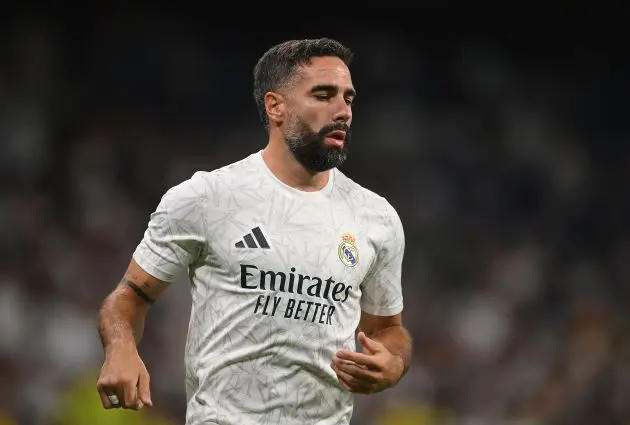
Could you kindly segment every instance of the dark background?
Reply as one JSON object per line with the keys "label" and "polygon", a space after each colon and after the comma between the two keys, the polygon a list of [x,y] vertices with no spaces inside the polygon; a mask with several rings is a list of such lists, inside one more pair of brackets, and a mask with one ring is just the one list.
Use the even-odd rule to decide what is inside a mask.
{"label": "dark background", "polygon": [[267,5],[259,11],[237,4],[171,9],[122,5],[8,8],[0,22],[0,424],[183,424],[184,416],[183,346],[188,319],[189,297],[186,281],[172,287],[151,310],[140,351],[151,373],[155,407],[149,412],[106,412],[100,409],[94,382],[103,358],[95,323],[97,306],[118,281],[163,191],[198,171],[221,167],[265,146],[266,140],[251,94],[251,72],[256,61],[269,46],[290,38],[329,36],[344,42],[357,53],[352,75],[358,92],[351,157],[341,170],[361,184],[386,197],[399,211],[408,238],[403,277],[406,302],[405,319],[415,339],[416,356],[411,370],[395,389],[358,399],[353,425],[460,424],[630,424],[630,242],[628,229],[630,161],[628,145],[630,83],[626,25],[628,14],[623,3],[514,7],[478,4],[397,8],[390,1],[389,8],[353,8],[343,4]]}

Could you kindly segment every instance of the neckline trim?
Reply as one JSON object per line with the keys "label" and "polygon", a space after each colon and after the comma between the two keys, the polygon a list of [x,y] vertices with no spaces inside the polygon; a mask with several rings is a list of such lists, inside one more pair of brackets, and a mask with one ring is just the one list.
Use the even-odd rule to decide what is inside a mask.
{"label": "neckline trim", "polygon": [[335,173],[335,168],[329,170],[329,175],[327,183],[322,189],[315,191],[306,191],[295,188],[285,183],[275,176],[264,161],[262,154],[262,150],[259,150],[255,155],[257,161],[271,180],[278,186],[283,189],[284,192],[292,196],[314,199],[322,197],[327,197],[330,193],[334,185]]}

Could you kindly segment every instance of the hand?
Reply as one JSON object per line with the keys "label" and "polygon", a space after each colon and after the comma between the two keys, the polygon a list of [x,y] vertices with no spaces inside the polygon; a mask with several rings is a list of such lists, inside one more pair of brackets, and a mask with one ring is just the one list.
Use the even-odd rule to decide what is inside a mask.
{"label": "hand", "polygon": [[392,354],[384,345],[377,341],[369,338],[362,332],[358,333],[359,340],[364,349],[362,353],[343,350],[338,351],[334,357],[331,366],[336,373],[341,385],[350,392],[366,394],[378,392],[390,387],[397,383],[404,371],[404,363],[402,357]]}
{"label": "hand", "polygon": [[[139,410],[145,405],[152,406],[149,383],[149,374],[135,347],[129,349],[118,347],[108,352],[97,383],[97,387],[104,409],[121,408]],[[119,404],[113,404],[109,396],[113,396],[115,402],[118,398]]]}

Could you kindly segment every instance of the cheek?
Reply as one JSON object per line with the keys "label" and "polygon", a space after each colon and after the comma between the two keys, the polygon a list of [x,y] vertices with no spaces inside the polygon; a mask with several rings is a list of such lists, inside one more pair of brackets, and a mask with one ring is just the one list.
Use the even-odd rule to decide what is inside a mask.
{"label": "cheek", "polygon": [[304,122],[308,124],[312,131],[318,132],[325,126],[330,122],[330,120],[325,112],[313,108],[307,111],[301,116]]}
{"label": "cheek", "polygon": [[288,120],[289,126],[287,127],[296,129],[307,130],[316,133],[328,123],[325,118],[325,114],[323,114],[315,108],[302,108],[299,110],[294,110],[290,115]]}
{"label": "cheek", "polygon": [[308,121],[311,125],[322,124],[330,120],[330,110],[327,106],[325,102],[317,101],[313,101],[304,102],[297,110],[302,118]]}

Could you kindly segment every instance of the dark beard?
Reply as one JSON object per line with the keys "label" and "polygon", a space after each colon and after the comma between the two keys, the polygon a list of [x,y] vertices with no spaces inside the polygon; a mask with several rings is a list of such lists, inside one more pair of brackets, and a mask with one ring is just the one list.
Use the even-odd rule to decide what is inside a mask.
{"label": "dark beard", "polygon": [[[325,126],[318,132],[314,132],[310,126],[298,117],[293,134],[286,136],[287,145],[290,151],[301,165],[313,172],[320,172],[341,166],[347,158],[348,148],[350,140],[350,129],[345,123],[336,123]],[[325,136],[335,130],[346,131],[346,136],[342,147],[330,146],[326,145],[325,140]]]}

